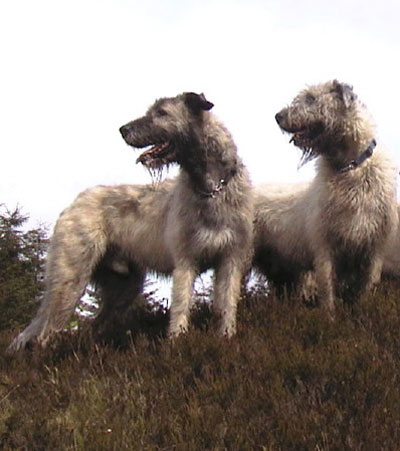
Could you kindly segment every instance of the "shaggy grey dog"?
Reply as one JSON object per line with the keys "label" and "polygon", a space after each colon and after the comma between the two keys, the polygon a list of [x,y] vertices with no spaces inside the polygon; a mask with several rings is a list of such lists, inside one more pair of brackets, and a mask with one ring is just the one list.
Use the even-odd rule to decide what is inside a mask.
{"label": "shaggy grey dog", "polygon": [[292,135],[291,141],[303,151],[302,164],[317,157],[315,178],[312,183],[286,186],[266,185],[255,190],[255,264],[271,281],[280,286],[285,283],[297,285],[307,271],[314,270],[318,297],[323,307],[333,314],[335,296],[343,295],[345,300],[355,300],[363,290],[367,290],[380,280],[383,261],[388,242],[393,238],[398,222],[396,207],[396,168],[382,147],[376,143],[375,129],[364,105],[359,102],[351,87],[335,80],[308,88],[300,93],[289,106],[278,113],[276,119],[281,129]]}
{"label": "shaggy grey dog", "polygon": [[209,268],[215,268],[214,308],[221,317],[220,333],[230,336],[236,332],[236,311],[242,276],[251,260],[253,207],[251,187],[247,171],[238,156],[236,147],[229,132],[209,110],[214,106],[202,94],[184,93],[175,97],[158,99],[144,116],[120,128],[124,141],[136,148],[146,148],[137,160],[154,171],[176,162],[181,168],[178,178],[149,185],[98,186],[81,193],[69,208],[62,213],[55,227],[47,259],[44,299],[36,316],[31,323],[10,345],[10,351],[15,351],[33,340],[43,344],[51,334],[63,328],[87,284],[93,281],[101,290],[103,305],[97,320],[98,327],[117,324],[136,297],[142,292],[146,272],[173,276],[172,300],[169,335],[174,336],[187,329],[192,286],[196,275]]}

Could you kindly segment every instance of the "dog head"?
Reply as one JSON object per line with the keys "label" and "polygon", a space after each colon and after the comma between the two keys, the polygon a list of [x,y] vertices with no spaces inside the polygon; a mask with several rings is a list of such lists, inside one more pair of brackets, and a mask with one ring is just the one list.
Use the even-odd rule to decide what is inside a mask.
{"label": "dog head", "polygon": [[145,149],[136,160],[150,169],[156,170],[174,163],[182,164],[183,160],[188,156],[184,154],[189,148],[193,148],[193,143],[196,139],[196,129],[201,126],[204,114],[212,108],[213,104],[207,100],[204,94],[199,94],[189,92],[170,98],[160,98],[148,110],[146,115],[121,127],[120,131],[125,142],[134,148]]}
{"label": "dog head", "polygon": [[303,151],[301,165],[322,154],[328,154],[332,148],[338,147],[350,132],[354,122],[354,115],[356,111],[357,99],[351,86],[334,80],[323,84],[312,86],[302,91],[294,99],[290,105],[277,113],[275,117],[278,124],[283,131],[292,134],[291,141]]}

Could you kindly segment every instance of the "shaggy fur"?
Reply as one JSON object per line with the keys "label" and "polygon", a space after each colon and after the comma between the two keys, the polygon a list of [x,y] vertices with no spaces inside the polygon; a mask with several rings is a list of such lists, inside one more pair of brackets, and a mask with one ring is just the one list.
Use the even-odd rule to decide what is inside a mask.
{"label": "shaggy fur", "polygon": [[97,324],[100,328],[119,323],[127,309],[142,290],[145,276],[148,271],[173,277],[172,299],[169,335],[174,336],[187,329],[192,286],[195,278],[199,273],[209,268],[215,268],[214,306],[221,319],[220,332],[229,336],[234,334],[236,326],[236,310],[242,275],[251,261],[253,206],[249,176],[237,154],[236,147],[229,132],[209,111],[213,106],[203,95],[185,93],[172,98],[164,98],[156,101],[145,116],[121,127],[121,133],[128,144],[137,148],[147,147],[138,160],[154,171],[176,162],[182,169],[177,178],[152,185],[99,186],[81,193],[69,208],[62,213],[55,227],[47,260],[44,299],[36,316],[31,323],[12,343],[9,349],[14,351],[35,340],[43,344],[51,334],[63,328],[87,284],[94,281],[100,289],[103,301]]}
{"label": "shaggy fur", "polygon": [[375,130],[364,106],[359,102],[350,86],[333,81],[303,90],[289,106],[276,115],[276,119],[282,130],[291,134],[293,143],[303,150],[303,163],[317,157],[316,176],[312,183],[286,186],[268,185],[255,189],[255,265],[274,283],[279,286],[285,283],[297,285],[309,270],[314,270],[318,296],[322,306],[332,313],[334,309],[334,299],[339,293],[349,300],[355,300],[363,290],[367,290],[380,280],[383,259],[389,240],[393,238],[397,226],[396,197],[396,168],[379,143],[371,155],[364,160],[362,156],[375,137]]}
{"label": "shaggy fur", "polygon": [[[383,271],[382,275],[386,278],[393,279],[400,279],[400,224],[399,224],[395,235],[389,244],[384,258]],[[397,206],[398,216],[400,218],[400,204]]]}

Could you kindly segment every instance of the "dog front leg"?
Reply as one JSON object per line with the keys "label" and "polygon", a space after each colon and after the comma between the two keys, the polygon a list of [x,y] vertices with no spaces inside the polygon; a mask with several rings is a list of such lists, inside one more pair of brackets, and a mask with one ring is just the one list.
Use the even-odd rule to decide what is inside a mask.
{"label": "dog front leg", "polygon": [[223,261],[216,270],[214,285],[214,306],[216,313],[220,314],[221,320],[220,328],[219,330],[220,334],[229,337],[233,336],[236,332],[236,317],[237,305],[240,294],[240,290],[242,273],[238,264],[233,261]]}
{"label": "dog front leg", "polygon": [[384,259],[383,259],[382,255],[376,255],[372,260],[370,264],[370,267],[366,278],[365,289],[366,292],[370,291],[373,288],[380,283]]}
{"label": "dog front leg", "polygon": [[328,253],[318,254],[314,261],[315,271],[317,286],[317,291],[318,297],[322,307],[331,315],[332,317],[335,309],[335,305],[334,300],[335,299],[334,290],[333,280],[334,276],[334,268],[332,259]]}
{"label": "dog front leg", "polygon": [[187,331],[190,305],[192,294],[194,280],[196,276],[196,270],[191,265],[177,266],[173,272],[172,301],[170,311],[170,320],[168,336],[172,338],[183,332]]}

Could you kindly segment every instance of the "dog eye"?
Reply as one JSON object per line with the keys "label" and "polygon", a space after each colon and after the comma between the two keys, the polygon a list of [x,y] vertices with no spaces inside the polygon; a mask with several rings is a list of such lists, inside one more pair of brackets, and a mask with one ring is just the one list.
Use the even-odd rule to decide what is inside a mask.
{"label": "dog eye", "polygon": [[167,116],[168,113],[163,109],[161,109],[157,111],[157,116],[161,117],[166,116]]}
{"label": "dog eye", "polygon": [[307,93],[305,100],[306,104],[311,105],[315,102],[316,99],[315,98],[312,94]]}

